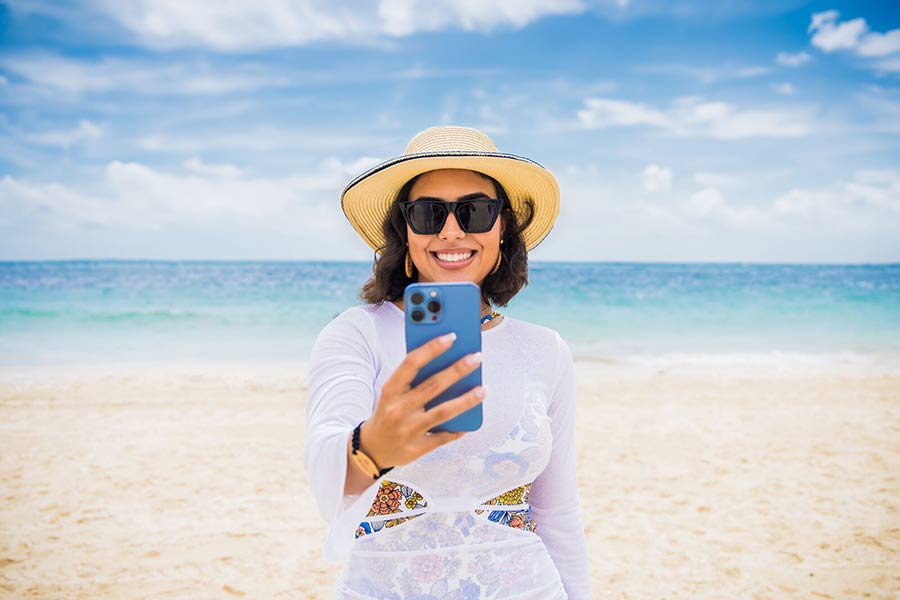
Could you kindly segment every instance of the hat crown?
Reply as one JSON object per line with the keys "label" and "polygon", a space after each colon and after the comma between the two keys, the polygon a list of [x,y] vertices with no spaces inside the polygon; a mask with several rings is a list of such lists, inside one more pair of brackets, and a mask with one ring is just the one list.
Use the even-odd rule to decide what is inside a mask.
{"label": "hat crown", "polygon": [[472,128],[456,126],[440,126],[427,129],[416,135],[409,143],[405,151],[406,155],[423,153],[446,152],[472,152],[476,153],[491,152],[498,152],[497,148],[490,138],[482,132]]}

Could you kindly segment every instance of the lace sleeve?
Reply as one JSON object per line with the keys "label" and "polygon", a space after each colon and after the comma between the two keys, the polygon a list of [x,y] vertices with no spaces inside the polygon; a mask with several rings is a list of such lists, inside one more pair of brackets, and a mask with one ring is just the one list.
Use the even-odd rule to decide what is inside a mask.
{"label": "lace sleeve", "polygon": [[314,344],[309,361],[307,408],[307,424],[304,459],[310,485],[322,516],[331,524],[347,508],[355,497],[345,497],[344,488],[347,466],[346,445],[353,428],[372,413],[375,398],[376,358],[368,343],[372,336],[372,322],[361,310],[343,312],[320,332]]}
{"label": "lace sleeve", "polygon": [[537,526],[536,532],[542,539],[558,569],[568,596],[571,600],[590,599],[590,593],[586,542],[580,513],[576,480],[575,424],[576,420],[576,385],[573,358],[568,345],[557,335],[559,357],[555,390],[549,402],[548,413],[551,419],[551,429],[553,436],[551,455],[547,467],[535,480],[530,499]]}

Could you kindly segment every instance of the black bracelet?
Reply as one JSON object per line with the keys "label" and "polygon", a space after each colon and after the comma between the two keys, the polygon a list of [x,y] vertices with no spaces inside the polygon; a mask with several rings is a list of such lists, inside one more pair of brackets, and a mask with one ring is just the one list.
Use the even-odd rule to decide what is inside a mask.
{"label": "black bracelet", "polygon": [[[354,429],[352,435],[352,452],[355,456],[360,448],[360,434],[361,426],[365,421],[361,421]],[[387,473],[393,469],[393,467],[381,468],[379,466],[379,472],[378,477],[380,477]],[[374,463],[370,456],[369,459]],[[377,463],[375,466],[378,467]]]}

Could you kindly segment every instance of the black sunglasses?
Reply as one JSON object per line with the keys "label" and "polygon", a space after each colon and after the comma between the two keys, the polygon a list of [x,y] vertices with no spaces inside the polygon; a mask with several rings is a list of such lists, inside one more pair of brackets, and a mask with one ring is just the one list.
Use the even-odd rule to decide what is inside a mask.
{"label": "black sunglasses", "polygon": [[404,201],[399,203],[404,218],[414,233],[429,235],[438,233],[443,229],[449,214],[453,213],[461,229],[466,233],[483,233],[492,230],[503,204],[503,199],[478,198],[461,200],[453,202],[433,199],[424,199],[413,201]]}

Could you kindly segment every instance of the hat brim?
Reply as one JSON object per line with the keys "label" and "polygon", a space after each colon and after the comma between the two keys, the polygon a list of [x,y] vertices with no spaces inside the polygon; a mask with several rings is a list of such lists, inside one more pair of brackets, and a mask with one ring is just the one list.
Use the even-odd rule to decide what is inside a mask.
{"label": "hat brim", "polygon": [[411,179],[425,172],[442,169],[462,169],[480,172],[497,180],[508,194],[511,206],[521,221],[527,216],[526,198],[534,201],[534,217],[531,223],[521,234],[527,251],[533,249],[550,233],[559,211],[559,186],[553,174],[534,161],[514,155],[494,152],[443,152],[411,154],[383,163],[362,174],[349,183],[342,193],[341,204],[343,212],[356,231],[371,248],[378,252],[384,247],[383,222],[402,187]]}

